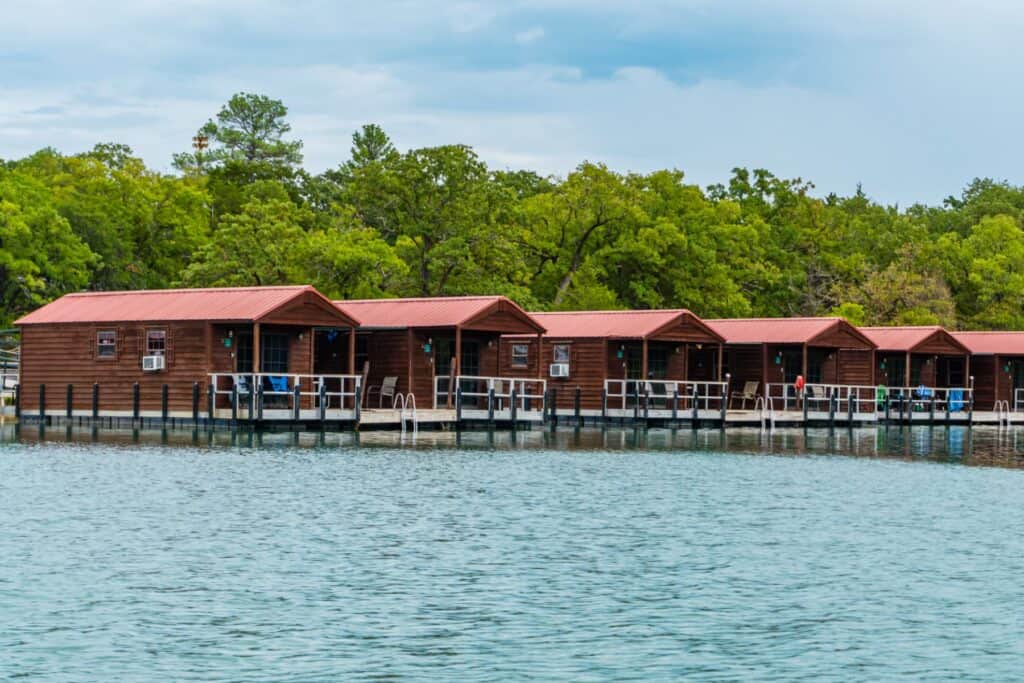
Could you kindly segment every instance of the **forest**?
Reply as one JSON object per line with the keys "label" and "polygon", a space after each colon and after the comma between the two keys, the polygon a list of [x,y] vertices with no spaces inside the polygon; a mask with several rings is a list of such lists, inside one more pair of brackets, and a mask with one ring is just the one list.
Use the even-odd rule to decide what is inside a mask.
{"label": "forest", "polygon": [[285,103],[263,95],[240,93],[232,97],[173,158],[174,173],[156,172],[121,143],[100,143],[87,153],[66,155],[48,147],[22,159],[0,160],[0,326],[63,294],[74,291],[309,283],[334,299],[503,293],[530,310],[548,310],[686,307],[703,317],[842,315],[855,324],[939,324],[958,329],[1024,329],[1024,189],[999,180],[976,179],[940,205],[884,206],[873,201],[858,188],[851,196],[821,195],[807,179],[775,177],[769,170],[737,168],[720,184],[702,187],[688,182],[682,170],[668,169],[644,174],[622,173],[588,160],[564,177],[489,168],[469,146],[456,144],[400,151],[378,125],[368,124],[353,133],[350,158],[320,175],[303,170],[303,142],[291,135]]}

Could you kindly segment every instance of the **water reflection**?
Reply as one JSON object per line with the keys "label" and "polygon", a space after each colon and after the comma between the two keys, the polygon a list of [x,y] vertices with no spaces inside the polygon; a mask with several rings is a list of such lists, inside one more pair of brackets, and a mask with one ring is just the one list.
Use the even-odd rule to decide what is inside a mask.
{"label": "water reflection", "polygon": [[618,428],[566,428],[511,431],[426,431],[402,433],[397,431],[349,432],[260,432],[249,430],[115,430],[111,429],[6,425],[0,429],[0,443],[91,443],[123,445],[261,449],[266,448],[309,448],[316,449],[385,448],[498,450],[627,451],[635,450],[652,451],[735,453],[787,456],[821,455],[890,458],[1017,468],[1024,464],[1024,428],[944,426],[883,426],[842,430],[793,428],[764,432],[754,429],[713,430]]}

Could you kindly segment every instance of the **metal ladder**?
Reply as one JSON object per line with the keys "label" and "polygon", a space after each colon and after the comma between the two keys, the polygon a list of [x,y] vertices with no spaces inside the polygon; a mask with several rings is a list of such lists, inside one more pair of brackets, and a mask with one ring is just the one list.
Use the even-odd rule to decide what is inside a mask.
{"label": "metal ladder", "polygon": [[1005,400],[997,400],[995,403],[995,411],[999,428],[1012,426],[1012,413],[1009,406],[1009,402]]}
{"label": "metal ladder", "polygon": [[[401,432],[405,434],[407,420],[411,421],[412,425],[412,430],[414,434],[418,433],[418,421],[415,396],[411,392],[407,394],[397,393],[394,398],[393,409],[399,412],[399,420]],[[409,415],[407,418],[407,411]]]}
{"label": "metal ladder", "polygon": [[758,412],[760,421],[760,427],[762,432],[766,431],[766,423],[769,431],[775,432],[776,422],[772,398],[760,396],[755,399],[754,410]]}

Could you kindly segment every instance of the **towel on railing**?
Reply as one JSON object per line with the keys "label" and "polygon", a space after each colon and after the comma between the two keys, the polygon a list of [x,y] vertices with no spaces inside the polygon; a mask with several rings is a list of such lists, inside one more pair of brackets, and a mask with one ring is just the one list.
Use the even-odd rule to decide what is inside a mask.
{"label": "towel on railing", "polygon": [[948,412],[957,412],[963,409],[964,405],[964,393],[962,389],[950,389],[948,395]]}
{"label": "towel on railing", "polygon": [[270,376],[267,378],[271,386],[272,391],[284,393],[288,391],[288,378],[285,376]]}

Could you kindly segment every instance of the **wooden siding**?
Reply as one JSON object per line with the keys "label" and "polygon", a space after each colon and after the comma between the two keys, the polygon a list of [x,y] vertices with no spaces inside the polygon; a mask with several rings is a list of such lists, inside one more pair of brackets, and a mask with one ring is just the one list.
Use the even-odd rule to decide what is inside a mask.
{"label": "wooden siding", "polygon": [[838,355],[838,367],[836,383],[846,385],[871,386],[875,384],[874,374],[872,366],[872,351],[854,350],[839,350]]}

